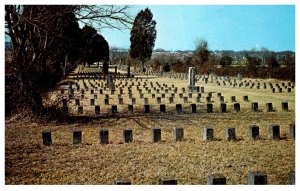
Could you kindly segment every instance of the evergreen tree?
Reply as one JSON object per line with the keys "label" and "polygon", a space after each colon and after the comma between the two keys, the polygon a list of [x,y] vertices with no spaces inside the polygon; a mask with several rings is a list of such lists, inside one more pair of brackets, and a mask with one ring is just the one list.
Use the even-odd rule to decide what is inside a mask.
{"label": "evergreen tree", "polygon": [[145,72],[145,68],[144,66],[145,62],[149,60],[151,57],[155,42],[156,36],[156,21],[153,20],[153,15],[148,7],[146,9],[139,12],[136,17],[134,21],[133,26],[131,31],[131,35],[130,39],[131,43],[130,50],[130,55],[131,57],[141,61],[142,62],[142,66],[143,72]]}

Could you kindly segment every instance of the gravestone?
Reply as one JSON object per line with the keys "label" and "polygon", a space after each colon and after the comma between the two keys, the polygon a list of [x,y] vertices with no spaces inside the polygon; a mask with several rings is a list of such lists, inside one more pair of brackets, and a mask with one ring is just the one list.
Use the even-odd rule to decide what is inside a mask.
{"label": "gravestone", "polygon": [[237,78],[240,82],[243,78],[241,73],[238,73]]}
{"label": "gravestone", "polygon": [[175,141],[182,141],[184,136],[184,129],[182,128],[174,127],[173,132],[174,130]]}
{"label": "gravestone", "polygon": [[195,67],[189,67],[189,73],[188,80],[189,78],[189,83],[188,87],[189,91],[193,91],[195,88]]}
{"label": "gravestone", "polygon": [[243,101],[248,102],[249,101],[248,96],[243,96]]}
{"label": "gravestone", "polygon": [[248,176],[248,185],[267,185],[267,175],[265,173],[261,172],[250,172]]}
{"label": "gravestone", "polygon": [[235,128],[226,128],[226,140],[236,140]]}
{"label": "gravestone", "polygon": [[274,111],[273,108],[272,103],[266,103],[266,111],[269,112],[273,112]]}
{"label": "gravestone", "polygon": [[182,113],[182,105],[180,104],[176,104],[176,109],[177,113]]}
{"label": "gravestone", "polygon": [[128,107],[128,113],[133,113],[133,105],[129,104]]}
{"label": "gravestone", "polygon": [[236,97],[235,96],[231,96],[231,102],[236,102]]}
{"label": "gravestone", "polygon": [[249,128],[249,138],[253,140],[260,138],[259,137],[259,126],[255,125],[250,125]]}
{"label": "gravestone", "polygon": [[169,176],[171,177],[160,177],[159,182],[160,185],[177,185],[177,181],[175,177],[173,176]]}
{"label": "gravestone", "polygon": [[258,103],[256,102],[252,102],[252,110],[253,112],[257,112],[258,110]]}
{"label": "gravestone", "polygon": [[117,114],[118,113],[117,106],[118,105],[112,105],[112,109],[111,107],[112,111],[112,114]]}
{"label": "gravestone", "polygon": [[190,104],[190,112],[192,113],[196,113],[196,104]]}
{"label": "gravestone", "polygon": [[100,129],[99,135],[100,137],[100,144],[108,144],[109,142],[109,133],[108,129]]}
{"label": "gravestone", "polygon": [[221,103],[220,106],[220,112],[223,113],[227,112],[227,108],[226,107],[227,105],[225,103]]}
{"label": "gravestone", "polygon": [[295,185],[295,171],[292,171],[288,173],[288,184],[291,185]]}
{"label": "gravestone", "polygon": [[100,115],[100,106],[98,105],[96,106],[95,107],[95,115]]}
{"label": "gravestone", "polygon": [[73,133],[73,144],[80,144],[82,141],[82,131],[80,130],[74,130]]}
{"label": "gravestone", "polygon": [[78,115],[82,115],[83,113],[83,106],[78,106]]}
{"label": "gravestone", "polygon": [[131,143],[133,141],[133,137],[132,130],[129,128],[127,128],[123,130],[123,135],[125,144],[126,143]]}
{"label": "gravestone", "polygon": [[159,128],[153,128],[152,131],[152,142],[157,142],[161,141],[161,129]]}
{"label": "gravestone", "polygon": [[240,104],[238,103],[234,103],[234,111],[239,112],[240,110]]}
{"label": "gravestone", "polygon": [[288,111],[288,102],[283,102],[281,103],[282,107],[283,112],[284,111]]}
{"label": "gravestone", "polygon": [[209,174],[208,177],[207,184],[210,185],[226,185],[226,177],[221,174]]}
{"label": "gravestone", "polygon": [[161,104],[160,107],[160,112],[161,112],[165,113],[166,111],[166,105],[165,104]]}
{"label": "gravestone", "polygon": [[204,129],[203,136],[203,140],[208,141],[212,141],[213,139],[214,129],[212,128],[205,127]]}
{"label": "gravestone", "polygon": [[127,179],[125,179],[117,178],[115,181],[115,185],[131,185],[131,181]]}
{"label": "gravestone", "polygon": [[95,99],[90,99],[90,105],[93,106],[95,105]]}
{"label": "gravestone", "polygon": [[208,103],[207,106],[207,113],[212,113],[213,111],[213,104]]}
{"label": "gravestone", "polygon": [[274,125],[270,125],[269,128],[270,138],[273,139],[280,139],[280,127],[279,125],[273,124]]}
{"label": "gravestone", "polygon": [[42,133],[43,145],[47,145],[48,146],[52,144],[51,131],[49,130],[44,131]]}
{"label": "gravestone", "polygon": [[110,74],[108,74],[107,77],[107,84],[108,88],[111,88],[109,89],[114,90],[114,85],[113,76]]}
{"label": "gravestone", "polygon": [[144,113],[150,113],[150,105],[144,105]]}

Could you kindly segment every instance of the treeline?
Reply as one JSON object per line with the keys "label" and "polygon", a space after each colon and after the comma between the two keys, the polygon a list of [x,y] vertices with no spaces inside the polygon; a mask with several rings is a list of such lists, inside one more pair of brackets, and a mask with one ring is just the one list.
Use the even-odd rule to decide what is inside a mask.
{"label": "treeline", "polygon": [[[177,54],[163,54],[157,55],[148,62],[148,67],[153,67],[155,71],[160,71],[162,65],[163,72],[187,72],[189,67],[196,67],[198,73],[203,74],[212,74],[224,76],[235,76],[239,73],[245,77],[254,78],[273,78],[277,79],[295,81],[295,53],[289,51],[276,53],[263,48],[261,51],[242,51],[238,52],[228,51],[223,51],[213,52],[208,50],[207,42],[204,40],[200,40],[195,51],[191,54],[184,53],[183,55]],[[240,60],[237,63],[237,54]]]}
{"label": "treeline", "polygon": [[125,6],[116,7],[112,6],[77,6],[55,5],[5,5],[5,34],[9,37],[12,47],[6,50],[5,59],[5,112],[7,116],[17,109],[28,111],[38,115],[47,112],[47,108],[44,108],[42,101],[42,94],[51,88],[72,70],[80,63],[91,65],[95,62],[102,62],[107,66],[109,59],[109,47],[107,42],[103,36],[97,33],[96,29],[87,25],[81,29],[78,23],[80,21],[87,24],[92,24],[91,20],[95,22],[99,25],[114,26],[119,22],[126,23],[131,23],[131,19],[124,15],[129,7]]}

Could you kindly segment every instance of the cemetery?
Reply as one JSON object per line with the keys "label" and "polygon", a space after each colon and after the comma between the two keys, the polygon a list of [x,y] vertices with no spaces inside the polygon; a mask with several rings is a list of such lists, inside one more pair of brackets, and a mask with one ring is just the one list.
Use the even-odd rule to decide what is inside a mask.
{"label": "cemetery", "polygon": [[[16,164],[8,163],[14,170],[8,172],[7,183],[34,184],[295,184],[295,178],[295,87],[294,83],[275,80],[243,79],[214,76],[196,75],[191,67],[186,74],[166,74],[156,73],[146,74],[130,72],[135,76],[127,79],[127,70],[117,69],[110,67],[110,75],[101,77],[97,73],[97,68],[81,67],[75,70],[48,95],[52,101],[59,100],[59,106],[72,118],[78,118],[78,121],[55,125],[46,125],[28,122],[26,130],[20,129],[16,135],[7,130],[6,140],[18,138],[18,142],[13,141],[5,145],[8,156]],[[12,148],[21,148],[25,154],[12,153]],[[26,170],[16,170],[26,164]],[[79,176],[71,175],[74,170]],[[9,121],[6,126],[10,127]]]}
{"label": "cemetery", "polygon": [[29,185],[295,185],[296,157],[296,137],[295,34],[295,5],[172,5],[89,5],[19,5],[6,4],[5,9],[5,129],[4,174],[5,185]]}

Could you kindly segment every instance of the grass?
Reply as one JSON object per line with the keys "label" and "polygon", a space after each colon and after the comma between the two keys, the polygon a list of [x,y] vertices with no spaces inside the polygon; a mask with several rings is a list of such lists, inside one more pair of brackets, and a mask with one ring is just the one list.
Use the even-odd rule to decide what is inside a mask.
{"label": "grass", "polygon": [[[230,106],[229,96],[235,95],[241,104],[241,112],[234,112],[230,110],[224,114],[217,112],[207,114],[201,105],[205,105],[204,101],[198,105],[198,114],[179,114],[171,113],[161,114],[155,111],[149,114],[136,113],[131,115],[123,113],[118,117],[102,117],[63,123],[17,118],[7,119],[5,123],[5,184],[113,184],[116,177],[127,178],[134,184],[158,184],[160,176],[175,176],[179,184],[206,184],[208,173],[222,173],[227,179],[227,184],[246,184],[249,171],[264,171],[268,177],[268,184],[287,184],[289,171],[295,170],[295,140],[290,138],[289,131],[289,124],[295,121],[295,98],[294,93],[271,93],[271,90],[257,90],[246,88],[234,88],[209,83],[208,86],[199,81],[200,86],[205,86],[205,92],[221,92]],[[180,91],[187,81],[165,78],[151,78],[150,81],[176,85]],[[248,138],[248,126],[254,123],[260,127],[260,140],[253,141]],[[271,123],[280,125],[281,140],[270,140],[268,128]],[[151,143],[151,130],[154,126],[162,128],[162,141],[158,143]],[[99,145],[99,132],[100,128],[107,128],[109,132],[109,145]],[[43,146],[41,135],[42,130],[51,130],[53,146]],[[83,143],[78,145],[72,145],[72,132],[76,129],[81,129],[83,133]],[[238,141],[225,141],[225,131],[226,127],[235,127]],[[214,127],[214,141],[207,142],[202,140],[204,127]],[[173,127],[184,127],[184,140],[180,142],[174,142]],[[133,143],[128,144],[123,142],[123,132],[124,128],[131,128],[133,132]],[[258,101],[261,112],[251,112],[249,104],[253,101]],[[276,112],[264,112],[266,102],[272,102]],[[288,100],[290,112],[282,112],[280,103]],[[248,95],[250,102],[241,102],[242,95]],[[89,98],[83,104],[88,108]],[[138,102],[137,107],[141,107],[142,102]],[[215,100],[214,104],[219,105],[219,101]],[[124,98],[124,107],[126,107],[126,98]],[[89,115],[89,109],[84,115]],[[115,102],[114,97],[111,102]]]}

